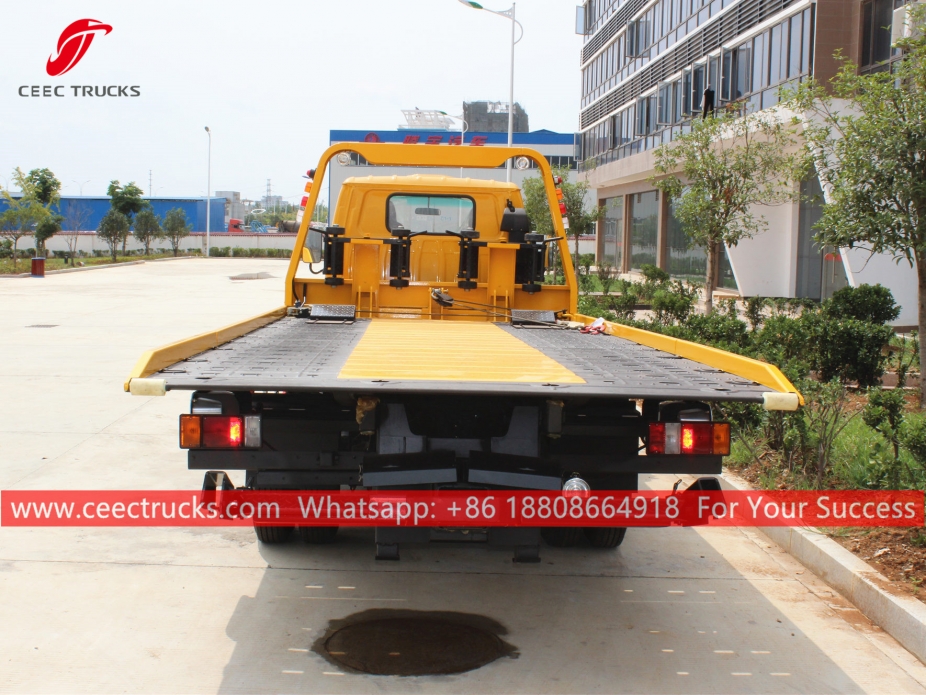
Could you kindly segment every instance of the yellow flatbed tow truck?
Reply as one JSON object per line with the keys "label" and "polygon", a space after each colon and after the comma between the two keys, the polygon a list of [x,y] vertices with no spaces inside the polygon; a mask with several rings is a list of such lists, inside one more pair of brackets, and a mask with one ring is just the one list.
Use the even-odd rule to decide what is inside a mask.
{"label": "yellow flatbed tow truck", "polygon": [[[756,403],[773,410],[795,410],[802,396],[775,366],[712,348],[577,314],[578,291],[557,199],[556,181],[544,156],[525,148],[344,143],[332,146],[322,156],[302,208],[314,210],[326,167],[339,153],[356,153],[372,165],[410,166],[413,175],[353,177],[344,182],[331,226],[315,227],[303,216],[286,276],[284,305],[275,311],[144,353],[124,386],[134,395],[162,395],[168,390],[192,390],[191,415],[203,418],[240,417],[244,432],[232,441],[181,430],[181,446],[188,449],[188,468],[207,471],[205,487],[228,483],[224,470],[245,470],[247,488],[264,490],[411,489],[561,490],[568,480],[597,490],[636,490],[639,473],[718,474],[729,447],[729,426],[713,422],[711,403],[726,401]],[[376,557],[397,560],[399,543],[455,538],[515,545],[522,560],[537,559],[541,536],[552,545],[574,545],[584,536],[593,547],[615,547],[623,540],[625,528],[376,529]],[[429,166],[494,169],[519,156],[533,161],[543,179],[556,237],[533,234],[516,184],[427,174]],[[262,543],[285,542],[293,527],[254,526]],[[330,542],[337,527],[299,528],[306,542]],[[552,283],[547,268],[553,245],[561,260],[562,276]],[[706,438],[680,436],[686,426],[708,428]]]}

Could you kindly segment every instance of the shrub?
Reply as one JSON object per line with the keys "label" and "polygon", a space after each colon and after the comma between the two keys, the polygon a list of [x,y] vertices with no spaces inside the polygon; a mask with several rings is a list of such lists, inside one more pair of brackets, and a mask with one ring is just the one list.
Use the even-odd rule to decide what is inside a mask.
{"label": "shrub", "polygon": [[651,302],[656,321],[664,325],[669,325],[673,323],[683,323],[691,316],[697,297],[697,291],[686,287],[683,283],[676,281],[671,283],[666,283],[662,288],[654,290]]}
{"label": "shrub", "polygon": [[918,413],[906,415],[898,431],[898,438],[901,446],[909,452],[920,466],[926,466],[926,415]]}
{"label": "shrub", "polygon": [[840,320],[848,318],[870,323],[882,325],[896,319],[900,313],[900,307],[896,303],[889,289],[879,284],[875,285],[863,284],[856,288],[846,287],[835,292],[830,299],[825,302],[823,307],[824,313],[828,318]]}
{"label": "shrub", "polygon": [[812,368],[819,372],[822,380],[827,381],[836,377],[844,382],[856,380],[861,387],[875,386],[883,375],[886,356],[882,351],[894,333],[890,326],[879,325],[855,319],[824,319],[816,315],[812,322],[805,316],[798,320],[804,323],[812,323],[810,348]]}

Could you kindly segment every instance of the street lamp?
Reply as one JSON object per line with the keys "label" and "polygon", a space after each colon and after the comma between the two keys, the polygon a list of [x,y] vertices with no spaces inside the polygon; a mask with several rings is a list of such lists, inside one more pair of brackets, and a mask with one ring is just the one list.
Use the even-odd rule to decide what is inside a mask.
{"label": "street lamp", "polygon": [[86,180],[81,182],[75,181],[77,180],[73,180],[71,181],[79,186],[80,194],[82,197],[82,186],[85,184],[90,182],[92,180]]}
{"label": "street lamp", "polygon": [[205,255],[208,259],[210,252],[210,225],[211,169],[211,132],[209,127],[204,127],[208,137],[208,143],[207,176],[206,207],[206,244]]}
{"label": "street lamp", "polygon": [[[466,6],[475,9],[482,10],[511,19],[512,24],[511,45],[511,61],[510,68],[508,133],[508,147],[512,147],[513,143],[513,113],[514,105],[513,88],[515,44],[523,38],[523,26],[515,18],[515,11],[516,3],[513,3],[510,9],[505,11],[497,11],[486,8],[478,3],[471,0],[457,0]],[[506,180],[510,183],[512,172],[512,163],[510,157],[506,164]],[[515,24],[521,29],[521,35],[515,40]]]}

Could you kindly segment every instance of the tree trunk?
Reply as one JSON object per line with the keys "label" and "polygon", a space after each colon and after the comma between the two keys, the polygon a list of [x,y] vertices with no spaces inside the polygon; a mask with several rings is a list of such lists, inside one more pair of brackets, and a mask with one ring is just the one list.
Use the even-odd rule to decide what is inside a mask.
{"label": "tree trunk", "polygon": [[14,273],[17,268],[17,257],[18,259],[17,253],[18,237],[13,237],[12,257],[13,259],[13,267]]}
{"label": "tree trunk", "polygon": [[926,328],[926,253],[917,250],[915,258],[917,268],[918,288],[918,328],[920,373],[920,409],[926,408],[926,377],[924,377],[924,365],[926,365],[926,340],[924,340],[924,328]]}
{"label": "tree trunk", "polygon": [[122,238],[122,255],[125,256],[126,254],[127,235]]}
{"label": "tree trunk", "polygon": [[712,313],[713,307],[713,297],[714,283],[716,275],[716,267],[717,251],[716,244],[710,243],[707,247],[706,252],[707,256],[706,263],[706,271],[704,292],[705,294],[705,315]]}
{"label": "tree trunk", "polygon": [[112,262],[115,263],[117,259],[118,240],[113,240],[111,247],[111,252]]}

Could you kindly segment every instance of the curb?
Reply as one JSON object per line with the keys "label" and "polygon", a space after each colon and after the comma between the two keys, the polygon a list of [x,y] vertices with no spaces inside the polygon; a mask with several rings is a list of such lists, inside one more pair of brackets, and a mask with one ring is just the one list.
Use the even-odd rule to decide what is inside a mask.
{"label": "curb", "polygon": [[[828,537],[809,528],[795,527],[758,527],[757,529],[851,602],[867,617],[889,634],[922,662],[926,664],[926,604],[904,594],[897,590],[892,582],[874,568]],[[724,488],[737,490],[754,490],[745,480],[724,469],[720,482]]]}
{"label": "curb", "polygon": [[[198,256],[180,256],[167,258],[142,260],[123,262],[112,264],[101,264],[52,270],[46,271],[45,275],[49,275],[78,272],[136,265],[148,263],[198,258]],[[10,274],[0,275],[0,278],[26,278],[33,277],[31,273],[20,273],[18,274]]]}

